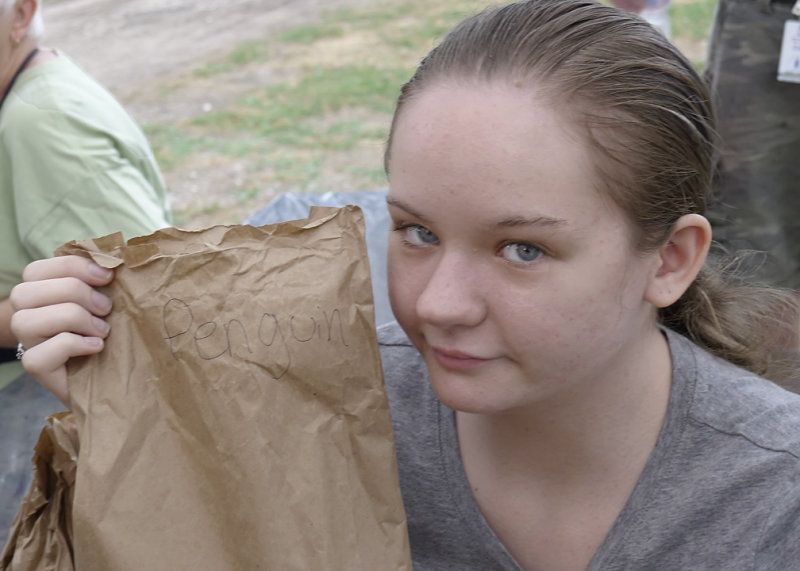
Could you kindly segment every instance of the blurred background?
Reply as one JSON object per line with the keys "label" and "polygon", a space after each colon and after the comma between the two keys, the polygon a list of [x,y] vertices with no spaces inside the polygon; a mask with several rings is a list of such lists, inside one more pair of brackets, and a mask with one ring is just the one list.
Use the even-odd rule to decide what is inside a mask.
{"label": "blurred background", "polygon": [[[126,106],[148,135],[169,188],[176,225],[188,228],[239,223],[282,193],[368,190],[386,187],[382,166],[383,148],[396,95],[421,58],[455,22],[489,4],[484,0],[133,0],[43,0],[46,29],[43,45],[60,48],[105,86]],[[669,5],[672,40],[699,69],[703,67],[715,0],[672,0]]]}

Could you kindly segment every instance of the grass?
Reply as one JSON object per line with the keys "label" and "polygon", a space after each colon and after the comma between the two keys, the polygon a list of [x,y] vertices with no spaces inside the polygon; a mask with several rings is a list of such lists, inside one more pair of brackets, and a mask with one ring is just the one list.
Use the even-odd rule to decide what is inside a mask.
{"label": "grass", "polygon": [[[309,121],[348,109],[363,109],[385,114],[391,113],[393,100],[398,85],[407,78],[407,70],[373,65],[346,64],[333,68],[304,69],[299,78],[290,82],[283,82],[266,87],[244,97],[229,109],[198,116],[190,121],[189,125],[213,132],[234,136],[249,135],[268,138],[274,136],[279,143],[306,147],[317,144],[327,150],[329,141],[326,135],[309,129]],[[354,138],[363,135],[360,129],[351,129]]]}
{"label": "grass", "polygon": [[194,75],[201,77],[212,77],[216,75],[233,71],[242,66],[254,62],[259,61],[268,56],[267,47],[263,42],[244,42],[233,49],[229,55],[218,61],[210,62],[194,71]]}
{"label": "grass", "polygon": [[694,1],[692,2],[672,2],[670,5],[670,17],[676,41],[685,40],[689,40],[698,41],[707,39],[716,3],[715,1]]}
{"label": "grass", "polygon": [[[287,30],[264,41],[242,43],[217,60],[208,62],[172,86],[175,98],[191,84],[225,85],[242,76],[266,77],[229,101],[224,107],[144,127],[170,186],[181,184],[182,178],[211,165],[221,169],[240,164],[244,182],[219,188],[205,202],[176,204],[176,220],[183,224],[198,219],[236,223],[278,193],[290,191],[361,190],[385,186],[381,165],[382,150],[399,86],[407,80],[420,59],[457,21],[483,7],[486,1],[456,0],[377,0],[367,6],[326,12],[319,21]],[[701,41],[707,36],[715,0],[672,0],[671,13],[674,42]],[[229,213],[221,203],[227,202],[236,206]],[[227,200],[220,200],[220,189]]]}

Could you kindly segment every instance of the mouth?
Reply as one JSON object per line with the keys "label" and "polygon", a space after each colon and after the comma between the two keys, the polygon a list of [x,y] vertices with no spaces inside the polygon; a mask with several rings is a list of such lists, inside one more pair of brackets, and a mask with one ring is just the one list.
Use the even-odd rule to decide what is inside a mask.
{"label": "mouth", "polygon": [[434,358],[442,367],[453,370],[468,370],[476,368],[487,363],[492,360],[479,357],[459,351],[443,349],[444,348],[431,347],[431,351]]}

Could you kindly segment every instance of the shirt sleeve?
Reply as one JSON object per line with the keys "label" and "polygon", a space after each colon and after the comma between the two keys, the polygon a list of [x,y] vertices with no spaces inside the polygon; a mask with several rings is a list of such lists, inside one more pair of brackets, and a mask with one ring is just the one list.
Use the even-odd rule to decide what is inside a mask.
{"label": "shirt sleeve", "polygon": [[33,258],[50,257],[55,248],[69,240],[92,238],[119,231],[127,238],[148,233],[171,224],[169,212],[164,199],[162,182],[147,142],[137,139],[142,133],[136,132],[129,138],[97,129],[57,110],[42,110],[32,106],[24,106],[9,137],[12,142],[11,159],[16,210],[20,237],[25,247]]}

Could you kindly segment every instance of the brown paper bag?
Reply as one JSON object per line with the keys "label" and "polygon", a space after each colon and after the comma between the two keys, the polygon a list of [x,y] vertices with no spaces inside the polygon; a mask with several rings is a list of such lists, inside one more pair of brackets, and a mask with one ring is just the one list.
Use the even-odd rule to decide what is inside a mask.
{"label": "brown paper bag", "polygon": [[70,363],[70,390],[80,443],[73,510],[75,567],[81,571],[146,570],[338,570],[411,569],[405,519],[399,489],[389,413],[374,328],[371,287],[361,211],[357,207],[313,209],[308,219],[257,228],[246,226],[217,227],[196,233],[170,229],[124,243],[119,235],[68,244],[62,252],[89,255],[102,266],[116,268],[116,280],[106,289],[115,304],[106,349],[99,355]]}
{"label": "brown paper bag", "polygon": [[78,435],[73,415],[67,411],[48,416],[48,424],[42,431],[34,450],[32,483],[20,506],[19,511],[10,529],[9,537],[0,560],[0,569],[14,571],[74,571],[73,561],[71,516],[78,449]]}

